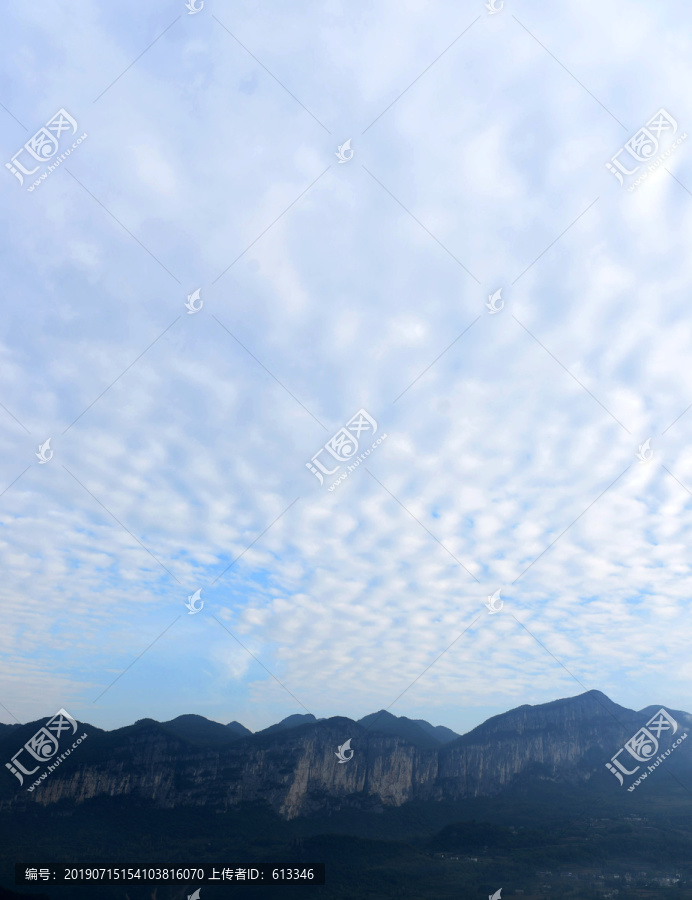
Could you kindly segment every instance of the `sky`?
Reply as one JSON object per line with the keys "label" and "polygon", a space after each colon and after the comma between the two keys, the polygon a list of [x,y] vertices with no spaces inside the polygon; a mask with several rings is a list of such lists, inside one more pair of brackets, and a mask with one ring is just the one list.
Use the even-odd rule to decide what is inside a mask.
{"label": "sky", "polygon": [[[692,11],[682,2],[545,4],[532,0],[271,3],[167,0],[153,4],[37,1],[7,10],[0,59],[0,133],[5,162],[24,165],[24,182],[2,166],[4,311],[0,324],[0,722],[32,721],[61,709],[104,729],[191,713],[257,730],[294,713],[357,718],[382,708],[464,732],[498,712],[597,689],[634,710],[656,703],[690,711],[692,484],[691,255],[692,167],[686,133],[692,122]],[[622,185],[607,165],[622,164]]]}

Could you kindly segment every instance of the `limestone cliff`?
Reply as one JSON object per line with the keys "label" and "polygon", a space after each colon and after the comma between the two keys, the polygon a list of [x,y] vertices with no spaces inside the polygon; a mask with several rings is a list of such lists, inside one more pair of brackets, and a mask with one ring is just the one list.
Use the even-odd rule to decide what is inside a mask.
{"label": "limestone cliff", "polygon": [[[529,771],[556,782],[589,779],[642,723],[640,714],[618,706],[597,691],[535,707],[523,706],[489,720],[471,732],[447,744],[417,745],[398,735],[377,733],[377,719],[366,727],[348,719],[337,717],[238,739],[235,735],[230,743],[205,746],[185,739],[149,719],[110,733],[84,726],[90,737],[30,795],[22,789],[3,790],[0,808],[35,803],[45,806],[66,800],[76,805],[97,797],[129,797],[151,802],[163,809],[193,804],[222,810],[250,802],[265,802],[286,819],[349,807],[369,809],[401,805],[411,800],[456,800],[497,794]],[[350,738],[353,757],[341,764],[335,750]],[[18,737],[19,728],[2,742],[2,750]]]}

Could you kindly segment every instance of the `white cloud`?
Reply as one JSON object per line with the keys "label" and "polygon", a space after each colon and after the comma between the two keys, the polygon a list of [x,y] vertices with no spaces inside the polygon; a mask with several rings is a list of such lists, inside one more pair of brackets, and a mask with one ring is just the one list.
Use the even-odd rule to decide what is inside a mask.
{"label": "white cloud", "polygon": [[[169,23],[130,4],[109,16],[89,5],[75,26],[45,4],[14,10],[18,41],[5,63],[23,74],[9,106],[32,132],[60,105],[70,110],[90,136],[66,166],[154,256],[156,260],[65,172],[56,172],[30,197],[6,176],[6,293],[15,298],[2,324],[3,402],[31,434],[3,413],[1,490],[33,462],[37,445],[50,434],[56,457],[46,466],[35,465],[0,498],[3,695],[14,714],[27,720],[61,705],[102,726],[193,711],[258,727],[298,710],[296,703],[210,616],[215,614],[313,713],[360,715],[388,705],[405,689],[393,711],[467,728],[488,711],[597,687],[635,708],[657,701],[684,708],[689,628],[691,498],[662,465],[692,490],[688,437],[692,413],[661,434],[692,400],[688,358],[690,196],[664,171],[629,194],[604,169],[609,156],[662,105],[688,127],[689,42],[679,24],[640,4],[624,21],[620,10],[525,7],[517,17],[628,127],[624,129],[507,14],[481,19],[367,131],[360,133],[474,18],[447,3],[371,6],[355,17],[334,3],[267,17],[242,4],[228,27],[332,132],[328,133],[209,16],[183,17],[95,105],[92,100]],[[389,437],[334,493],[321,489],[304,463],[361,406]],[[685,143],[667,167],[692,189]],[[171,624],[182,616],[94,706],[91,700]],[[183,601],[201,586],[205,611],[188,619]],[[506,308],[490,317],[483,303],[501,285]],[[333,152],[350,134],[356,155],[339,166]],[[484,599],[502,586],[503,613],[488,616]],[[189,317],[182,303],[199,286],[204,310]],[[646,467],[633,454],[648,436],[657,455]],[[8,159],[25,138],[18,127],[4,148]],[[470,628],[408,691],[408,687],[469,624]],[[660,47],[643,55],[654,32]],[[165,565],[174,579],[113,517]]]}

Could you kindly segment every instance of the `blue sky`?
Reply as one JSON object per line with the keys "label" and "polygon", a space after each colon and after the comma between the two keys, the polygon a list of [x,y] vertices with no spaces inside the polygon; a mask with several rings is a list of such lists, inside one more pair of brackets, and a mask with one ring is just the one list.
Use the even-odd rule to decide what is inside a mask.
{"label": "blue sky", "polygon": [[[692,226],[692,163],[684,140],[636,191],[619,185],[605,164],[662,108],[675,120],[679,139],[691,122],[689,11],[674,3],[561,6],[510,0],[494,15],[480,2],[317,3],[265,5],[209,0],[192,16],[181,2],[100,4],[15,4],[5,21],[0,92],[3,154],[7,162],[61,108],[88,137],[31,193],[3,167],[1,259],[6,301],[0,328],[0,566],[0,721],[31,720],[61,708],[104,728],[192,712],[258,729],[295,712],[358,717],[381,708],[464,731],[500,710],[599,688],[624,706],[690,708],[692,451],[692,400],[689,233]],[[320,485],[305,464],[361,408],[388,437],[335,491]],[[204,609],[190,616],[184,602],[201,587]],[[204,306],[189,316],[185,297],[199,287]],[[34,455],[48,437],[54,457],[44,466]],[[491,615],[484,603],[500,587],[504,606]],[[484,304],[500,288],[504,307],[495,315]],[[354,157],[341,164],[335,152],[349,138]],[[635,454],[648,438],[654,458],[641,463]],[[656,155],[674,140],[664,132]]]}

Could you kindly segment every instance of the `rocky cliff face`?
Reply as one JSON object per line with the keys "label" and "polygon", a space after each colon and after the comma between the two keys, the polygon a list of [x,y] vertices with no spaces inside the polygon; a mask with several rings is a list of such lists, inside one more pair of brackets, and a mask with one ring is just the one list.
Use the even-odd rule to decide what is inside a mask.
{"label": "rocky cliff face", "polygon": [[[266,802],[285,819],[353,806],[363,809],[402,805],[411,800],[453,800],[497,794],[528,770],[540,767],[543,777],[565,782],[589,778],[642,724],[641,715],[613,704],[605,695],[593,691],[579,697],[535,707],[524,706],[494,718],[451,743],[433,748],[417,746],[399,736],[377,733],[375,724],[369,730],[348,719],[334,718],[235,740],[226,746],[203,747],[180,738],[150,720],[110,733],[93,730],[73,756],[30,794],[20,789],[4,793],[0,806],[7,808],[29,802],[46,806],[63,800],[76,804],[98,797],[127,797],[149,801],[165,809],[189,804],[224,810],[248,802]],[[335,750],[350,737],[353,756],[347,763],[340,763]]]}

